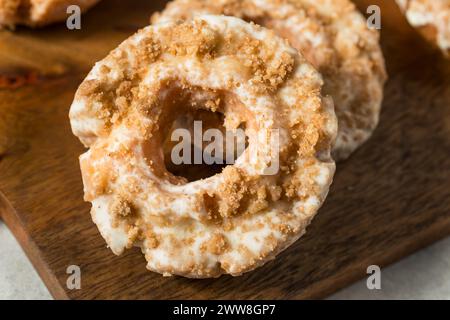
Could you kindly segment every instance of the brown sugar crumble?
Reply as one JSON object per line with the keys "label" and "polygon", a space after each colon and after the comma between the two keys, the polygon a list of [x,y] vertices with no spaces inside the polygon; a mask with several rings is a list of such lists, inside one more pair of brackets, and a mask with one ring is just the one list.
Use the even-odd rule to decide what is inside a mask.
{"label": "brown sugar crumble", "polygon": [[208,252],[212,253],[216,255],[220,255],[224,253],[228,248],[229,246],[226,237],[222,234],[214,234],[211,238],[207,243],[206,247],[208,251]]}

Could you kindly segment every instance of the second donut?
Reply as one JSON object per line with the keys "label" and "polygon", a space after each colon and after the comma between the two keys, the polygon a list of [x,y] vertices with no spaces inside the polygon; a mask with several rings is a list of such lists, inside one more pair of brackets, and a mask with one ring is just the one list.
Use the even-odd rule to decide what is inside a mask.
{"label": "second donut", "polygon": [[364,18],[350,1],[346,0],[221,0],[214,1],[200,0],[176,0],[169,3],[164,12],[155,14],[152,18],[153,23],[171,20],[186,20],[198,14],[220,14],[239,17],[244,20],[253,22],[273,30],[279,35],[286,39],[308,59],[322,74],[325,80],[324,93],[333,96],[339,124],[338,137],[332,153],[336,160],[344,160],[370,137],[378,123],[386,74],[383,56],[379,44],[379,33],[375,30],[369,30]]}

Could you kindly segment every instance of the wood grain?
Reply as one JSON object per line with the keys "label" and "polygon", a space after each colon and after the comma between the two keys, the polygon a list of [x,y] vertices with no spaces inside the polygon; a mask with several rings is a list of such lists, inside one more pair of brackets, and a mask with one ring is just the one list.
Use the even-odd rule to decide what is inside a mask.
{"label": "wood grain", "polygon": [[[192,298],[216,299],[221,298],[259,298],[290,299],[323,297],[364,276],[368,265],[375,264],[384,266],[450,233],[450,63],[433,50],[405,21],[392,1],[356,1],[363,11],[368,4],[378,4],[382,9],[383,18],[382,43],[390,75],[380,125],[373,138],[346,162],[340,164],[329,198],[308,230],[307,235],[273,261],[262,268],[238,278],[226,276],[209,280],[192,280],[176,277],[168,278],[146,271],[144,259],[136,248],[117,258],[107,249],[89,215],[89,205],[82,200],[82,185],[77,157],[83,152],[82,146],[71,133],[68,118],[68,111],[76,88],[95,62],[146,23],[150,13],[162,7],[164,1],[135,1],[106,0],[83,17],[82,31],[69,31],[61,25],[38,30],[18,29],[16,33],[0,32],[0,191],[0,213],[17,238],[55,298],[68,299],[114,299],[118,298],[157,299]],[[82,272],[82,290],[66,289],[66,268],[70,265],[80,265]]]}

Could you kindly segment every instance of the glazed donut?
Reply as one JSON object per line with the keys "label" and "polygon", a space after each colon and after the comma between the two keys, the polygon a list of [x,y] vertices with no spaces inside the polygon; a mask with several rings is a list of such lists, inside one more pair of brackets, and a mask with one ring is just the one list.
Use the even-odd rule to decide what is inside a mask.
{"label": "glazed donut", "polygon": [[411,25],[416,28],[430,41],[442,50],[446,57],[450,57],[450,0],[396,0],[399,6]]}
{"label": "glazed donut", "polygon": [[85,11],[101,0],[17,0],[0,0],[0,28],[5,27],[12,28],[17,25],[25,25],[33,27],[47,25],[56,22],[62,21],[68,17],[67,11],[67,7],[71,5],[78,5],[82,11]]}
{"label": "glazed donut", "polygon": [[[319,73],[294,49],[271,31],[236,18],[205,15],[183,23],[170,22],[144,28],[124,42],[107,57],[96,65],[78,89],[70,111],[72,130],[85,146],[90,148],[80,159],[86,201],[92,202],[92,217],[110,248],[117,255],[134,245],[140,247],[148,263],[147,269],[166,275],[179,275],[195,278],[215,277],[224,274],[240,275],[265,263],[300,237],[326,197],[335,169],[331,154],[331,145],[337,133],[337,121],[334,113],[332,99],[321,96],[323,81]],[[249,135],[249,146],[233,165],[226,166],[221,173],[202,180],[188,182],[168,171],[165,164],[162,142],[166,137],[168,129],[178,116],[199,110],[223,114],[226,130],[233,130],[244,125],[246,133],[251,129],[259,133],[265,133],[266,141]],[[271,156],[269,139],[275,132],[279,135],[279,170],[269,175],[265,171],[275,159]],[[251,161],[250,150],[259,150],[257,158]]]}
{"label": "glazed donut", "polygon": [[151,20],[154,23],[171,20],[181,20],[190,18],[198,14],[222,14],[239,17],[247,21],[251,21],[273,30],[279,35],[287,39],[296,48],[322,73],[325,83],[324,92],[333,97],[339,124],[338,138],[332,152],[335,160],[344,160],[370,137],[378,123],[386,74],[383,57],[379,44],[379,35],[377,31],[368,29],[364,18],[349,0],[218,0],[214,1],[200,0],[176,0],[169,3],[163,12],[154,14]]}

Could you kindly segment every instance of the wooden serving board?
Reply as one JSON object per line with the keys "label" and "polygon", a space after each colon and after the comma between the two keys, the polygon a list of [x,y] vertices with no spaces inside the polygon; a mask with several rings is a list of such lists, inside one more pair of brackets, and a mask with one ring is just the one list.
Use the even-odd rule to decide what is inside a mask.
{"label": "wooden serving board", "polygon": [[[75,90],[94,63],[147,22],[150,13],[163,7],[164,1],[135,0],[131,1],[105,0],[83,17],[81,31],[69,31],[62,25],[36,30],[20,28],[15,32],[0,31],[0,191],[0,213],[21,244],[55,298],[87,299],[96,298],[180,299],[187,298],[215,299],[268,298],[321,298],[366,275],[366,268],[373,264],[384,266],[450,233],[450,61],[446,61],[410,28],[392,1],[374,0],[358,1],[358,6],[365,11],[367,4],[377,4],[383,9],[382,43],[390,76],[379,128],[369,142],[347,161],[340,164],[328,200],[302,239],[264,267],[238,278],[224,276],[218,279],[192,280],[176,277],[168,278],[146,271],[144,259],[137,248],[129,251],[120,257],[115,257],[105,245],[89,215],[90,205],[84,202],[78,157],[85,150],[71,132],[68,119],[68,112]],[[66,286],[68,265],[80,265],[82,274],[82,290],[69,290]]]}

